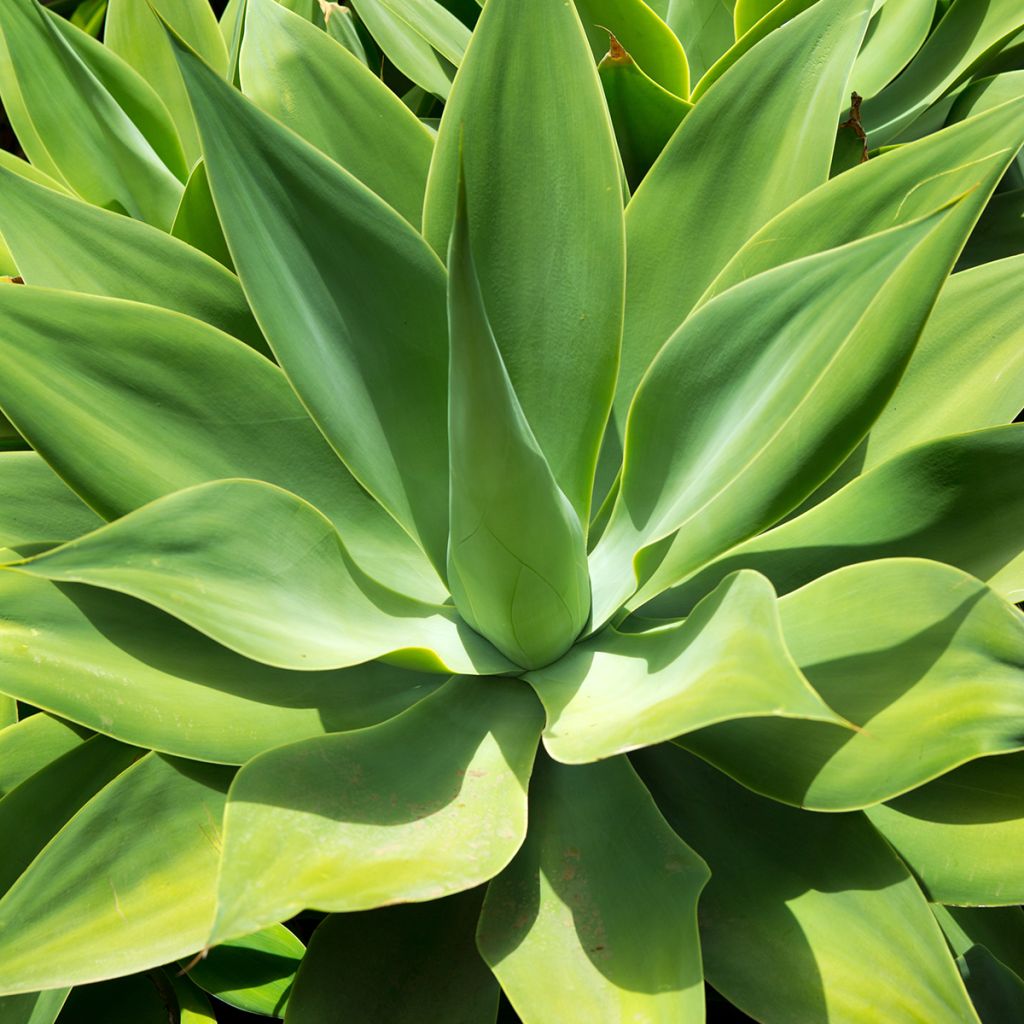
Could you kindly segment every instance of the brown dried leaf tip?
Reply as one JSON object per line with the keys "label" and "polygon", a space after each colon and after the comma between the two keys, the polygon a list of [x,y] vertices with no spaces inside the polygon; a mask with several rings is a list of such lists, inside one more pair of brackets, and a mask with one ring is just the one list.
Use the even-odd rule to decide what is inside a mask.
{"label": "brown dried leaf tip", "polygon": [[867,135],[861,123],[860,110],[863,98],[857,93],[853,91],[851,99],[850,117],[839,125],[840,129],[848,128],[852,129],[862,143],[862,151],[860,163],[868,162],[869,155]]}

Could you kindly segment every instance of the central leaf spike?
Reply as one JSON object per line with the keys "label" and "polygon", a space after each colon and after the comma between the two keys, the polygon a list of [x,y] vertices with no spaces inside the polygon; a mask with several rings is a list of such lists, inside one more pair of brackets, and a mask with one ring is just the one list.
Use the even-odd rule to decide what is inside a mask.
{"label": "central leaf spike", "polygon": [[449,249],[449,334],[450,534],[447,559],[449,584],[457,609],[465,620],[519,666],[528,669],[546,665],[566,652],[589,619],[590,591],[584,532],[571,503],[559,487],[519,404],[487,317],[470,246],[465,184],[460,176],[458,205]]}

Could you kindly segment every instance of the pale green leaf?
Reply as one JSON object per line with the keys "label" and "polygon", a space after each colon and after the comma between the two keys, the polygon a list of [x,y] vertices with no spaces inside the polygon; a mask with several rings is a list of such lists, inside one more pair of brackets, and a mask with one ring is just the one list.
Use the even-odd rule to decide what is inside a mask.
{"label": "pale green leaf", "polygon": [[642,635],[622,634],[608,628],[573,648],[560,661],[526,675],[548,712],[543,744],[551,756],[565,764],[591,761],[663,741],[726,719],[770,715],[842,722],[810,688],[785,648],[774,593],[768,581],[754,572],[740,572],[721,583],[685,620]]}
{"label": "pale green leaf", "polygon": [[594,765],[567,767],[545,760],[537,766],[531,785],[531,826],[525,843],[510,866],[489,885],[478,932],[478,945],[520,1018],[530,1024],[557,1024],[570,1020],[615,1024],[625,1021],[668,1022],[702,1020],[704,995],[696,920],[696,901],[709,876],[705,864],[671,831],[625,757]]}
{"label": "pale green leaf", "polygon": [[351,9],[331,0],[319,0],[325,23],[324,30],[332,38],[339,43],[365,65],[369,66],[369,60],[364,42],[360,34],[355,15]]}
{"label": "pale green leaf", "polygon": [[795,805],[830,811],[860,808],[893,798],[979,756],[1017,750],[1024,746],[1024,616],[979,581],[949,566],[917,559],[889,559],[842,568],[779,600],[784,637],[795,661],[827,704],[860,729],[853,733],[825,723],[767,718],[722,723],[678,740],[755,791]]}
{"label": "pale green leaf", "polygon": [[748,32],[753,26],[778,5],[778,0],[736,0],[733,13],[735,35],[737,39]]}
{"label": "pale green leaf", "polygon": [[300,969],[288,1010],[288,1024],[320,1024],[336,1015],[349,1024],[421,1024],[425,1012],[446,1024],[494,1024],[498,1000],[498,985],[476,950],[474,936],[483,892],[478,889],[441,899],[356,914],[331,914],[314,933]]}
{"label": "pale green leaf", "polygon": [[170,234],[214,259],[230,270],[235,269],[223,234],[210,189],[205,163],[200,159],[195,165],[190,175],[170,230]]}
{"label": "pale green leaf", "polygon": [[33,774],[82,743],[91,735],[86,729],[44,713],[35,713],[0,730],[0,797],[5,796]]}
{"label": "pale green leaf", "polygon": [[325,153],[399,212],[415,227],[420,224],[425,186],[433,148],[432,133],[372,71],[327,34],[272,0],[250,0],[239,68],[242,90],[254,103]]}
{"label": "pale green leaf", "polygon": [[[238,765],[267,749],[324,733],[366,727],[392,717],[431,692],[441,680],[377,663],[335,672],[292,672],[269,667],[240,657],[162,613],[136,600],[92,587],[54,584],[10,572],[0,574],[0,663],[3,687],[24,700],[124,741],[175,755]],[[36,714],[16,727],[27,732],[20,746],[34,764],[39,757],[48,760],[74,740],[70,725]],[[22,754],[10,753],[10,769],[19,764]],[[0,793],[8,785],[0,776]]]}
{"label": "pale green leaf", "polygon": [[696,82],[717,59],[730,48],[734,40],[733,13],[733,0],[668,0],[663,17],[682,43],[687,57],[692,81]]}
{"label": "pale green leaf", "polygon": [[448,548],[448,582],[457,608],[464,619],[516,664],[531,669],[555,660],[567,650],[586,624],[590,610],[590,593],[584,532],[574,509],[557,484],[519,403],[495,340],[484,304],[469,237],[465,191],[461,193],[449,254],[449,380],[450,538]]}
{"label": "pale green leaf", "polygon": [[351,666],[389,655],[399,664],[436,672],[501,673],[512,666],[486,641],[466,626],[450,607],[423,602],[383,586],[358,567],[332,523],[314,507],[286,490],[253,480],[223,480],[192,487],[167,495],[77,540],[17,564],[17,571],[59,582],[83,582],[136,597],[172,615],[234,651],[265,664],[293,670],[313,671]]}
{"label": "pale green leaf", "polygon": [[[620,172],[613,133],[590,50],[572,4],[537,0],[492,0],[485,7],[441,121],[427,192],[424,233],[436,251],[446,253],[454,220],[461,164],[469,201],[470,236],[487,314],[518,400],[557,481],[583,521],[587,523],[594,469],[611,399],[621,331],[624,254]],[[495,174],[495,167],[515,167],[515,174]]]}
{"label": "pale green leaf", "polygon": [[914,871],[931,899],[939,902],[988,905],[1024,903],[1024,868],[1020,854],[1024,841],[1024,755],[1018,754],[977,759],[895,800],[869,809],[868,816]]}
{"label": "pale green leaf", "polygon": [[0,992],[7,994],[100,980],[150,968],[201,948],[213,917],[221,815],[231,773],[225,769],[148,754],[88,802],[31,864],[0,902]]}
{"label": "pale green leaf", "polygon": [[252,105],[191,54],[180,49],[179,58],[196,111],[211,188],[234,261],[252,307],[277,358],[315,420],[356,477],[424,547],[436,567],[443,567],[447,540],[446,322],[444,268],[412,226],[346,171]]}
{"label": "pale green leaf", "polygon": [[870,23],[851,78],[851,87],[864,97],[874,96],[893,80],[915,55],[925,41],[932,25],[937,0],[882,0]]}
{"label": "pale green leaf", "polygon": [[978,1024],[950,955],[913,877],[862,815],[812,814],[758,798],[679,750],[666,746],[634,755],[642,775],[672,826],[707,862],[712,876],[700,902],[701,939],[707,980],[741,1010],[768,1024],[836,1024],[842,1022],[901,1024]]}
{"label": "pale green leaf", "polygon": [[517,680],[455,678],[435,694],[389,722],[365,730],[322,737],[270,751],[245,765],[232,789],[225,819],[225,842],[214,943],[249,932],[309,907],[328,911],[350,911],[434,899],[474,887],[506,867],[526,833],[526,789],[541,725],[541,710],[527,687]]}

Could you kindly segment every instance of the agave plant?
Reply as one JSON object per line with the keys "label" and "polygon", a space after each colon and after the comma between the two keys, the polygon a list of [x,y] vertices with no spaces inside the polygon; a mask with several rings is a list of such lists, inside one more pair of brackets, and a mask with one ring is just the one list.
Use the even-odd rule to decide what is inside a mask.
{"label": "agave plant", "polygon": [[1024,139],[1020,3],[842,0],[719,0],[489,0],[485,6],[417,0],[231,2],[219,25],[206,0],[110,0],[103,43],[31,0],[0,7],[0,94],[26,157],[0,156],[0,259],[12,283],[0,285],[0,481],[0,1021],[215,1020],[226,1004],[289,1022],[493,1022],[496,1013],[531,1024],[704,1021],[706,990],[759,1022],[1002,1024],[1024,1013],[1024,647],[1022,529],[1024,254],[1018,152]]}

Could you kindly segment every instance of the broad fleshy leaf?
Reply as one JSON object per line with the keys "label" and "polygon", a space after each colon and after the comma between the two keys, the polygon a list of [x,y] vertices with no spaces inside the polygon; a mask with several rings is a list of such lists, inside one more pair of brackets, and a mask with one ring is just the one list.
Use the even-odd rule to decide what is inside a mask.
{"label": "broad fleshy leaf", "polygon": [[224,480],[187,488],[157,500],[77,540],[17,564],[17,571],[59,582],[90,584],[135,597],[159,608],[242,655],[271,666],[306,671],[342,668],[390,655],[401,664],[436,672],[500,673],[512,667],[494,648],[460,621],[452,609],[399,594],[368,576],[353,560],[333,524],[314,507],[286,490],[253,480]]}
{"label": "broad fleshy leaf", "polygon": [[144,970],[200,949],[213,917],[220,819],[231,774],[227,769],[148,754],[87,803],[25,871],[0,902],[0,994],[26,992],[57,985],[81,984]]}
{"label": "broad fleshy leaf", "polygon": [[449,587],[461,616],[516,664],[529,669],[552,662],[566,652],[586,624],[590,610],[590,591],[584,531],[573,507],[559,487],[525,417],[494,338],[482,296],[469,238],[465,192],[462,193],[449,251],[449,454],[450,534],[447,563]]}
{"label": "broad fleshy leaf", "polygon": [[420,224],[426,180],[433,149],[432,134],[385,84],[364,64],[326,33],[273,0],[249,0],[246,27],[239,68],[242,90],[255,104],[332,158],[416,226]]}
{"label": "broad fleshy leaf", "polygon": [[722,720],[765,715],[807,718],[844,724],[810,688],[785,648],[773,588],[765,578],[749,570],[729,577],[684,620],[641,635],[618,633],[610,627],[576,646],[558,662],[526,675],[548,713],[543,745],[551,756],[564,763],[583,763],[663,741]]}
{"label": "broad fleshy leaf", "polygon": [[474,938],[483,893],[478,889],[440,899],[360,913],[331,915],[316,929],[302,963],[288,1009],[288,1024],[321,1024],[333,1016],[342,1017],[347,1024],[420,1024],[425,1012],[447,1024],[494,1024],[498,1000],[498,985],[477,951]]}
{"label": "broad fleshy leaf", "polygon": [[[185,757],[238,765],[267,749],[314,736],[370,726],[394,716],[434,690],[441,679],[375,663],[335,672],[293,672],[262,665],[237,655],[168,616],[133,599],[93,587],[54,584],[15,573],[0,573],[0,687],[28,702],[129,743]],[[42,714],[24,721],[54,733],[59,753],[66,748],[71,727]],[[40,737],[25,739],[30,751],[34,742],[45,757],[48,743]]]}
{"label": "broad fleshy leaf", "polygon": [[195,165],[190,175],[169,233],[211,257],[233,272],[234,267],[215,208],[204,162],[200,160]]}
{"label": "broad fleshy leaf", "polygon": [[864,97],[874,96],[893,80],[911,60],[925,41],[931,29],[937,0],[881,0],[881,6],[877,5],[868,29],[863,46],[855,64],[851,85]]}
{"label": "broad fleshy leaf", "polygon": [[694,1021],[703,1019],[701,957],[696,925],[696,901],[709,876],[705,864],[671,831],[625,757],[594,765],[567,767],[545,760],[537,767],[531,787],[531,823],[526,842],[509,867],[489,884],[478,932],[478,945],[520,1018],[528,1024],[553,1024],[572,1019],[608,1024],[624,1021]]}
{"label": "broad fleshy leaf", "polygon": [[931,1024],[978,1023],[926,901],[906,868],[860,814],[828,815],[798,811],[755,796],[678,749],[666,746],[634,755],[642,775],[673,828],[708,862],[712,876],[698,907],[706,979],[740,1009],[766,1023],[832,1024],[838,1021],[927,1021]]}
{"label": "broad fleshy leaf", "polygon": [[696,83],[705,72],[734,42],[733,17],[733,0],[667,0],[663,17],[684,45],[692,81]]}
{"label": "broad fleshy leaf", "polygon": [[37,713],[29,716],[0,730],[0,797],[5,796],[33,774],[85,741],[91,734],[87,729],[44,713]]}
{"label": "broad fleshy leaf", "polygon": [[0,997],[0,1020],[5,1024],[54,1024],[71,990],[65,988],[41,992]]}
{"label": "broad fleshy leaf", "polygon": [[447,533],[447,492],[445,272],[441,264],[411,225],[347,172],[251,104],[189,52],[179,47],[178,55],[198,121],[211,188],[236,268],[266,338],[315,421],[356,477],[423,546],[436,566],[443,567]]}
{"label": "broad fleshy leaf", "polygon": [[[539,705],[522,682],[504,679],[477,680],[454,678],[440,691],[389,722],[365,730],[322,737],[270,751],[245,765],[232,789],[225,819],[225,844],[219,892],[219,909],[211,943],[248,933],[307,907],[329,911],[356,911],[399,902],[419,902],[470,889],[492,877],[507,864],[521,844],[526,830],[526,788],[542,723]],[[340,784],[320,786],[325,772]]]}
{"label": "broad fleshy leaf", "polygon": [[847,566],[783,598],[779,603],[784,636],[796,662],[828,705],[860,728],[856,733],[812,721],[757,719],[722,723],[678,741],[755,791],[797,806],[833,811],[860,808],[893,798],[979,756],[1017,750],[1024,746],[1024,616],[979,581],[949,566],[915,559],[893,559]]}
{"label": "broad fleshy leaf", "polygon": [[[442,118],[427,190],[423,231],[437,253],[446,253],[454,223],[461,166],[469,203],[469,233],[490,324],[519,402],[557,481],[583,522],[587,522],[594,469],[613,391],[621,333],[624,261],[621,179],[613,134],[590,49],[572,4],[537,0],[494,0],[485,6]],[[500,166],[517,168],[514,176],[494,173]]]}
{"label": "broad fleshy leaf", "polygon": [[940,924],[954,953],[961,956],[971,945],[983,945],[1011,970],[1024,979],[1024,908],[1014,907],[979,908],[951,906],[940,906],[932,904],[932,910]]}
{"label": "broad fleshy leaf", "polygon": [[868,809],[869,818],[911,867],[930,897],[939,903],[1002,905],[1024,903],[1024,867],[1020,853],[1024,840],[1024,754],[1017,753],[999,757],[980,758],[890,802]]}

